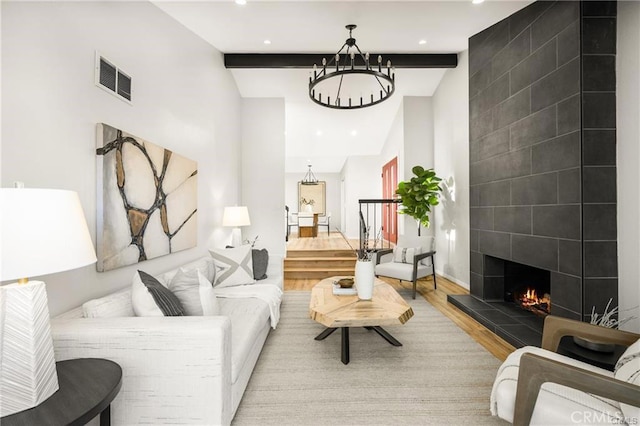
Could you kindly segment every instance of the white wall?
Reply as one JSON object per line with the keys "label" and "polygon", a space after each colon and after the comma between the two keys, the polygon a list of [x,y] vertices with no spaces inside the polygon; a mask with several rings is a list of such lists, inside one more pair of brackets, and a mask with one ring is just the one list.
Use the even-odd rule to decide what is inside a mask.
{"label": "white wall", "polygon": [[639,104],[640,92],[640,3],[633,1],[619,1],[618,5],[617,64],[617,186],[619,286],[619,306],[622,311],[621,318],[635,315],[637,318],[622,328],[640,333],[640,264],[639,260],[640,246],[640,110]]}
{"label": "white wall", "polygon": [[437,173],[443,180],[442,186],[443,190],[439,205],[435,208],[436,224],[435,228],[436,242],[436,272],[468,289],[470,278],[469,243],[469,168],[468,61],[468,51],[458,54],[458,67],[447,70],[433,97],[434,123],[434,138],[435,168]]}
{"label": "white wall", "polygon": [[[341,229],[341,215],[342,209],[340,195],[340,183],[341,175],[338,173],[314,173],[318,180],[326,182],[326,209],[327,213],[331,213],[330,224],[331,230]],[[290,213],[298,212],[299,207],[298,198],[298,183],[305,177],[306,173],[285,173],[285,203],[290,209]]]}
{"label": "white wall", "polygon": [[284,219],[284,207],[285,203],[284,190],[285,142],[284,138],[285,124],[284,98],[247,98],[242,100],[242,204],[248,207],[252,225],[242,228],[243,237],[253,239],[259,235],[255,248],[267,248],[270,253],[284,255],[286,250],[285,241],[286,230]]}
{"label": "white wall", "polygon": [[401,173],[403,173],[404,169],[404,103],[401,103],[399,107],[380,154],[382,166],[396,157],[398,160],[398,181],[403,180]]}
{"label": "white wall", "polygon": [[342,177],[345,183],[346,207],[347,216],[344,219],[345,230],[344,234],[349,238],[356,239],[359,237],[359,205],[358,201],[361,199],[378,199],[382,197],[382,187],[381,170],[382,164],[379,156],[354,156],[348,158],[342,171]]}
{"label": "white wall", "polygon": [[[221,227],[223,206],[239,203],[239,184],[240,97],[231,74],[223,66],[221,54],[149,2],[2,2],[2,165],[1,186],[10,187],[14,181],[23,181],[27,187],[57,188],[78,191],[94,242],[96,226],[96,123],[104,122],[198,161],[198,247],[132,266],[98,274],[93,266],[40,278],[47,283],[50,311],[54,315],[94,297],[98,297],[128,285],[137,267],[154,274],[206,254],[206,249],[227,237],[230,231]],[[133,105],[129,105],[94,85],[95,49],[133,76]]]}

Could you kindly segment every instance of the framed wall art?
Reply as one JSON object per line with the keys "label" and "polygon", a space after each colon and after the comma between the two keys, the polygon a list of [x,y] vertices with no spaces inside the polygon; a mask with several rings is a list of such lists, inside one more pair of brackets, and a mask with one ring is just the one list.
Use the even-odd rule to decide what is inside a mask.
{"label": "framed wall art", "polygon": [[97,127],[97,239],[98,271],[106,271],[197,246],[197,162],[101,122]]}
{"label": "framed wall art", "polygon": [[317,213],[320,215],[326,215],[326,181],[318,181],[317,184],[304,184],[301,182],[298,183],[299,205],[299,212],[308,212]]}

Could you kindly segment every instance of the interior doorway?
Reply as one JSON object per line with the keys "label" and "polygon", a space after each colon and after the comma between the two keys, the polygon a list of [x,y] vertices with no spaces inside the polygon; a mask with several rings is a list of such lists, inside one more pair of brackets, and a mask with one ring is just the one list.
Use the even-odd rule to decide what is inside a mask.
{"label": "interior doorway", "polygon": [[[383,238],[388,241],[395,244],[397,241],[397,204],[393,203],[385,203],[383,206],[382,216],[383,232]],[[382,167],[382,199],[391,199],[395,198],[395,191],[397,187],[397,157],[395,157]]]}

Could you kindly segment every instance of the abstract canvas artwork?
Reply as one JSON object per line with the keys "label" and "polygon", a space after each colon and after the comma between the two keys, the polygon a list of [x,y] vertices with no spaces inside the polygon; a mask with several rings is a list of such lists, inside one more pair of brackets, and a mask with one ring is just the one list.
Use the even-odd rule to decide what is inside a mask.
{"label": "abstract canvas artwork", "polygon": [[179,155],[171,151],[103,123],[98,123],[97,128],[97,169],[98,173],[97,236],[98,271],[106,271],[193,247],[197,245],[197,162]]}
{"label": "abstract canvas artwork", "polygon": [[317,213],[320,215],[326,215],[326,206],[325,202],[326,194],[326,182],[320,181],[316,184],[306,184],[298,183],[299,199],[299,212],[308,212]]}

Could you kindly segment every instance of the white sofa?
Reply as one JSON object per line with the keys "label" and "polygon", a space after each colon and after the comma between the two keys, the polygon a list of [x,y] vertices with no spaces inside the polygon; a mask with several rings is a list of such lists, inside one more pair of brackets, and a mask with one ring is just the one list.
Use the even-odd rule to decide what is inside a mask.
{"label": "white sofa", "polygon": [[[123,368],[122,389],[110,407],[113,425],[152,424],[177,424],[228,425],[233,418],[257,360],[271,328],[269,307],[266,302],[255,298],[218,298],[221,316],[141,317],[84,318],[81,306],[52,319],[51,326],[56,360],[93,357],[111,359]],[[268,278],[257,282],[283,287],[283,257],[270,255],[267,272]],[[128,287],[111,295],[116,299],[126,299],[123,294],[131,291]]]}

